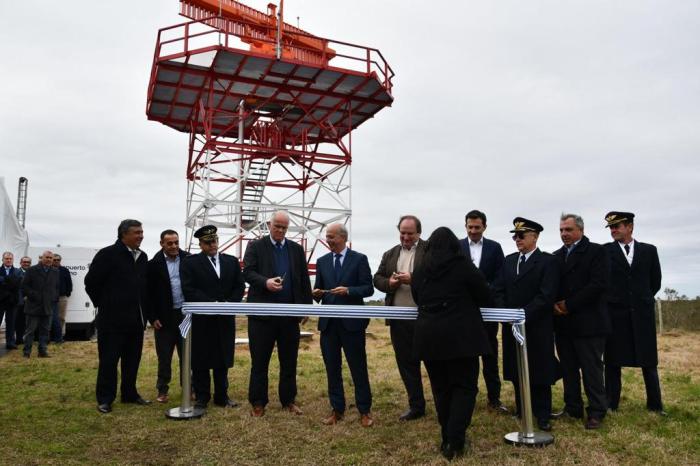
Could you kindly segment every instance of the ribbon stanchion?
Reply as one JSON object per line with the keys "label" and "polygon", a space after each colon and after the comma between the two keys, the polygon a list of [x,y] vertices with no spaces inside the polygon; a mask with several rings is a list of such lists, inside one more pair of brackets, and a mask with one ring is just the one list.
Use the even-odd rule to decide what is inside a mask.
{"label": "ribbon stanchion", "polygon": [[[191,339],[190,332],[193,314],[202,315],[238,315],[318,317],[357,318],[382,318],[406,320],[416,320],[418,313],[415,307],[348,305],[322,305],[300,304],[205,302],[185,302],[182,309],[184,317],[180,330],[185,342],[183,350],[182,379],[182,406],[167,411],[165,416],[171,419],[189,419],[201,417],[205,410],[191,407]],[[550,434],[534,431],[530,397],[529,379],[525,330],[525,314],[524,309],[481,308],[482,319],[486,322],[500,322],[511,323],[513,335],[517,342],[518,366],[522,412],[521,432],[513,432],[505,435],[505,441],[512,444],[536,446],[545,445],[553,442],[553,438]]]}
{"label": "ribbon stanchion", "polygon": [[544,446],[553,443],[555,437],[549,433],[534,430],[533,415],[532,411],[527,348],[525,326],[525,320],[512,324],[514,336],[517,330],[522,336],[522,342],[516,346],[518,374],[519,382],[519,391],[521,411],[521,430],[518,432],[512,432],[505,435],[504,439],[506,443],[517,445],[532,446]]}
{"label": "ribbon stanchion", "polygon": [[192,407],[191,392],[191,336],[188,332],[184,337],[182,356],[181,373],[182,387],[182,401],[179,407],[168,409],[165,414],[168,419],[181,420],[193,419],[201,417],[206,411],[202,408]]}

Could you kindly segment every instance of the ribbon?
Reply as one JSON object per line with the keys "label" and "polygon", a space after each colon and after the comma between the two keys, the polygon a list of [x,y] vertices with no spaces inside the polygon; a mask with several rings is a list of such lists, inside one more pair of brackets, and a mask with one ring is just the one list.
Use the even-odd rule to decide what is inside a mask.
{"label": "ribbon", "polygon": [[[415,320],[417,316],[417,308],[413,307],[356,305],[324,305],[302,304],[254,303],[230,302],[184,302],[182,309],[184,318],[180,326],[181,335],[184,339],[189,332],[192,324],[191,319],[193,314],[202,315],[246,315],[269,316],[288,316],[297,317],[308,316],[346,318],[384,318],[402,320]],[[525,319],[524,309],[481,308],[482,319],[486,322],[524,323]],[[514,324],[512,328],[514,337],[522,346],[524,339]]]}

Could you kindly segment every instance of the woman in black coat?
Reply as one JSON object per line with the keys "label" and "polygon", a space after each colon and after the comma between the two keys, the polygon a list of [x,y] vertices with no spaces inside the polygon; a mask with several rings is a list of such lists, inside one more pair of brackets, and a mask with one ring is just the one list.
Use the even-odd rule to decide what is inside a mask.
{"label": "woman in black coat", "polygon": [[419,307],[414,339],[414,356],[424,361],[430,379],[438,417],[442,430],[441,452],[449,460],[464,453],[466,440],[466,429],[470,424],[478,389],[477,385],[479,365],[478,356],[492,353],[479,308],[486,305],[489,299],[489,289],[485,278],[462,252],[457,238],[449,228],[439,227],[429,238],[422,263],[414,272],[411,285],[414,299]]}

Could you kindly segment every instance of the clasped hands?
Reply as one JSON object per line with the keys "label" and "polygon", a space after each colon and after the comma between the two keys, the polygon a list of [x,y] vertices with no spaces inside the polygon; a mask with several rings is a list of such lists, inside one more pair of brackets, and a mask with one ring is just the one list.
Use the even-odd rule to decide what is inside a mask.
{"label": "clasped hands", "polygon": [[319,299],[326,293],[329,293],[333,295],[346,296],[349,294],[348,287],[343,286],[339,286],[329,290],[314,289],[312,293],[314,298]]}
{"label": "clasped hands", "polygon": [[563,300],[556,302],[554,305],[554,315],[557,316],[561,316],[568,315],[568,310],[566,304],[564,300]]}
{"label": "clasped hands", "polygon": [[409,285],[411,284],[411,274],[408,272],[394,272],[389,278],[389,288],[393,290],[397,288],[402,284]]}

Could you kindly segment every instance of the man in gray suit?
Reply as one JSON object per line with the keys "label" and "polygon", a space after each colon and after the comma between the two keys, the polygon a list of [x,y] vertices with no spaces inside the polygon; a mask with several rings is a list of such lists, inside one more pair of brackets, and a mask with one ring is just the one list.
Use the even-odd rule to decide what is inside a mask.
{"label": "man in gray suit", "polygon": [[58,270],[52,266],[53,260],[53,252],[46,250],[40,258],[40,263],[28,269],[25,275],[22,285],[22,292],[26,299],[24,311],[26,318],[26,323],[23,354],[26,359],[30,357],[35,331],[39,329],[39,357],[49,357],[47,350],[50,322],[52,311],[58,300]]}
{"label": "man in gray suit", "polygon": [[[413,215],[405,215],[400,218],[397,228],[400,234],[400,243],[384,253],[379,267],[373,278],[374,285],[377,289],[386,293],[385,304],[389,306],[403,306],[412,307],[416,306],[411,293],[411,278],[413,270],[420,264],[424,253],[426,242],[420,239],[421,229],[421,221]],[[398,368],[409,398],[409,409],[402,414],[398,419],[405,421],[417,419],[425,415],[425,400],[422,382],[420,360],[413,358],[413,338],[415,330],[415,320],[387,320]]]}

